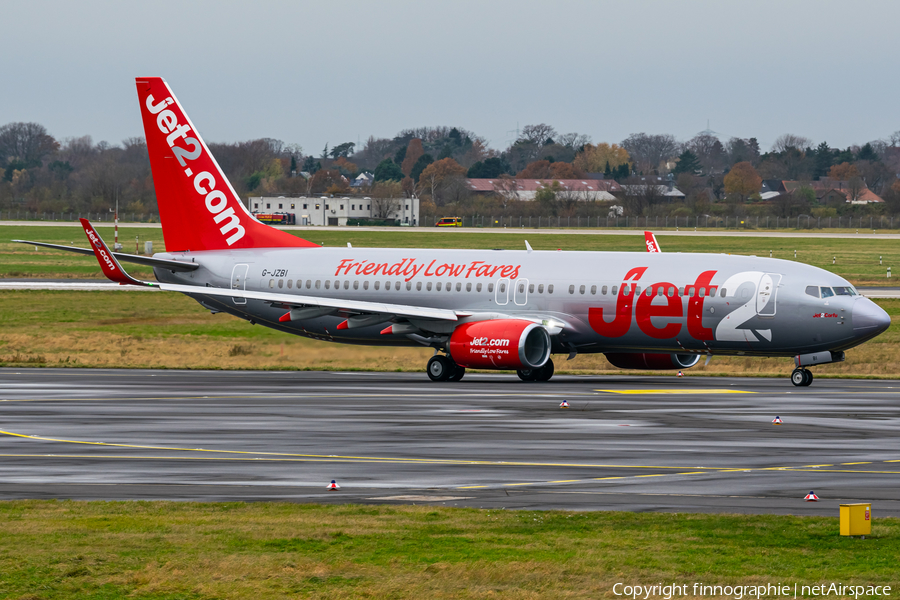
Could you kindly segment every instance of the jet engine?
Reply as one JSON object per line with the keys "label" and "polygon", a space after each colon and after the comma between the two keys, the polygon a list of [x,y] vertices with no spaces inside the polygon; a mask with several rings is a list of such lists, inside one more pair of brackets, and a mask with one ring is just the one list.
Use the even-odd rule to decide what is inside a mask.
{"label": "jet engine", "polygon": [[658,370],[683,369],[695,366],[700,360],[700,354],[650,353],[604,353],[610,363],[616,367],[624,369]]}
{"label": "jet engine", "polygon": [[458,365],[469,368],[496,369],[536,369],[544,366],[550,358],[551,343],[549,335],[545,328],[530,321],[515,319],[499,319],[462,324],[457,327],[450,336],[448,350],[451,357]]}

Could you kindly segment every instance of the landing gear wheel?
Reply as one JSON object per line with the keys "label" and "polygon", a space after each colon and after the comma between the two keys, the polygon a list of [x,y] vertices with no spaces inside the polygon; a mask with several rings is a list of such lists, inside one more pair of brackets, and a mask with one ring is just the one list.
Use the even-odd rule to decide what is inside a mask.
{"label": "landing gear wheel", "polygon": [[465,367],[460,366],[455,364],[455,369],[452,374],[447,380],[452,382],[456,382],[461,380],[464,376],[466,371]]}
{"label": "landing gear wheel", "polygon": [[555,370],[554,365],[552,360],[548,360],[546,364],[535,372],[535,381],[546,382],[550,380],[553,375]]}
{"label": "landing gear wheel", "polygon": [[796,386],[808,386],[812,383],[813,377],[813,373],[806,369],[798,368],[791,373],[791,382]]}
{"label": "landing gear wheel", "polygon": [[537,371],[532,369],[524,369],[522,370],[517,370],[517,374],[520,379],[525,382],[531,382],[535,381]]}
{"label": "landing gear wheel", "polygon": [[435,355],[428,361],[426,370],[429,377],[432,381],[447,381],[455,371],[455,365],[448,357],[441,355]]}

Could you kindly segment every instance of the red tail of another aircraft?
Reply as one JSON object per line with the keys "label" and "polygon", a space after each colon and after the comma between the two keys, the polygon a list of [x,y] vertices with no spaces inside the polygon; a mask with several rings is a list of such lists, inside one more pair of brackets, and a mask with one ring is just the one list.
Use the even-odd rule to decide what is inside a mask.
{"label": "red tail of another aircraft", "polygon": [[158,77],[138,77],[136,83],[153,177],[167,251],[210,250],[272,247],[317,247],[317,245],[259,222],[247,211],[196,129],[164,80]]}

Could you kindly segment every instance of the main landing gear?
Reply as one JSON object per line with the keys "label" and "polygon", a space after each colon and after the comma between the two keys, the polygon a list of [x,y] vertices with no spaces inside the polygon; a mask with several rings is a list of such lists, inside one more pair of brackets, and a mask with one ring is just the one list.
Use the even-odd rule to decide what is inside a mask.
{"label": "main landing gear", "polygon": [[554,365],[552,360],[548,360],[544,366],[536,369],[517,370],[517,374],[522,381],[529,382],[545,382],[550,380],[554,373]]}
{"label": "main landing gear", "polygon": [[460,381],[465,374],[465,368],[458,365],[451,359],[443,355],[435,355],[428,361],[426,370],[429,377],[432,381]]}
{"label": "main landing gear", "polygon": [[812,372],[804,368],[796,368],[791,375],[791,382],[796,386],[809,386],[813,380],[813,376]]}

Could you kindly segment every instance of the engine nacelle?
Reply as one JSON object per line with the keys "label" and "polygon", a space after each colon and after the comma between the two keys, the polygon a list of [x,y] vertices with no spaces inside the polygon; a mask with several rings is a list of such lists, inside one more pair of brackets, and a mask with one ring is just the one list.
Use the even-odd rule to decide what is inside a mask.
{"label": "engine nacelle", "polygon": [[604,353],[610,363],[616,367],[624,369],[658,370],[685,369],[695,366],[700,360],[700,354],[638,353]]}
{"label": "engine nacelle", "polygon": [[466,368],[497,369],[535,369],[544,366],[550,358],[551,343],[548,332],[541,326],[530,321],[515,319],[499,319],[461,324],[451,334],[449,342],[449,354],[456,363]]}

